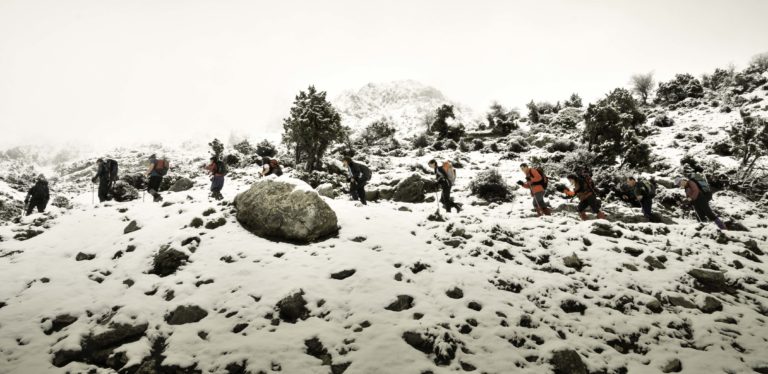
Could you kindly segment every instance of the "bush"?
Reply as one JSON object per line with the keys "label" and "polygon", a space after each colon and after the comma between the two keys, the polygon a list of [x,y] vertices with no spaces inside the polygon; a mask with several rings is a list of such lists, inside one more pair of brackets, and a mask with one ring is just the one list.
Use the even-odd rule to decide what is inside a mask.
{"label": "bush", "polygon": [[421,149],[427,147],[429,144],[429,140],[426,134],[421,134],[417,136],[412,140],[412,145],[414,149]]}
{"label": "bush", "polygon": [[674,125],[674,120],[671,118],[665,113],[663,113],[655,118],[653,122],[653,125],[659,127],[670,127]]}
{"label": "bush", "polygon": [[255,151],[257,155],[264,157],[274,157],[277,153],[275,145],[265,139],[257,144]]}
{"label": "bush", "polygon": [[637,128],[645,122],[646,118],[644,114],[638,110],[636,101],[628,91],[622,88],[618,88],[605,97],[594,104],[590,104],[585,115],[585,125],[584,137],[588,143],[588,150],[596,152],[599,156],[599,162],[608,165],[615,163],[616,157],[627,153],[628,149],[634,144],[633,140],[636,136]]}
{"label": "bush", "polygon": [[578,94],[574,93],[573,93],[568,100],[564,101],[563,106],[566,108],[583,108],[582,99]]}
{"label": "bush", "polygon": [[237,155],[233,154],[229,154],[225,156],[223,161],[224,161],[226,165],[232,166],[236,166],[240,164],[240,159]]}
{"label": "bush", "polygon": [[733,146],[731,142],[727,140],[721,140],[712,145],[712,149],[713,153],[720,156],[731,156],[734,154],[733,150]]}
{"label": "bush", "polygon": [[576,149],[576,143],[572,141],[566,140],[558,140],[549,145],[547,149],[550,152],[570,152]]}
{"label": "bush", "polygon": [[487,116],[488,125],[494,134],[505,135],[518,128],[517,119],[521,116],[515,111],[507,111],[504,107],[497,103],[493,103]]}
{"label": "bush", "polygon": [[219,159],[222,155],[224,149],[224,145],[217,139],[215,139],[209,143],[208,144],[211,148],[211,155],[217,159]]}
{"label": "bush", "polygon": [[749,176],[753,170],[756,164],[758,159],[768,154],[768,120],[758,117],[753,116],[743,111],[740,113],[742,118],[741,122],[733,124],[729,132],[730,138],[734,146],[733,149],[735,154],[741,157],[741,172],[743,177]]}
{"label": "bush", "polygon": [[389,123],[386,119],[380,119],[382,120],[375,121],[366,127],[361,134],[361,139],[365,144],[369,146],[381,143],[381,142],[389,140],[395,135],[396,131],[395,127]]}
{"label": "bush", "polygon": [[521,153],[529,151],[529,147],[525,140],[518,138],[509,141],[509,145],[508,150],[515,153]]}
{"label": "bush", "polygon": [[703,86],[712,90],[718,90],[722,88],[726,87],[732,84],[734,75],[734,71],[731,69],[725,69],[718,68],[710,75],[705,74],[702,78],[702,84]]}
{"label": "bush", "polygon": [[752,57],[749,67],[753,70],[757,72],[762,73],[768,71],[768,51],[763,53],[759,54]]}
{"label": "bush", "polygon": [[684,100],[687,98],[700,98],[704,96],[704,90],[699,80],[689,74],[677,74],[675,78],[667,82],[660,83],[656,94],[656,100],[658,103],[669,104],[674,104]]}
{"label": "bush", "polygon": [[495,169],[491,169],[491,170],[480,172],[470,183],[469,187],[472,194],[487,201],[494,202],[501,202],[511,200],[512,195],[509,187],[503,179],[500,173]]}
{"label": "bush", "polygon": [[478,151],[483,149],[484,148],[484,144],[482,140],[480,139],[474,139],[473,142],[473,146],[475,151]]}
{"label": "bush", "polygon": [[249,155],[254,154],[255,150],[248,140],[246,139],[234,145],[233,148],[237,151],[244,155]]}
{"label": "bush", "polygon": [[567,107],[563,109],[552,119],[551,124],[554,127],[565,129],[572,129],[576,128],[577,124],[583,119],[583,111],[577,108],[573,107]]}

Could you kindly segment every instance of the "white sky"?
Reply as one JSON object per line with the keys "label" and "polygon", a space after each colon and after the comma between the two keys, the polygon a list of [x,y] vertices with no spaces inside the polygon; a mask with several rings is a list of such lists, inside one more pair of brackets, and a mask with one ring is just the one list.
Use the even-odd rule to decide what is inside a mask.
{"label": "white sky", "polygon": [[560,101],[574,91],[591,101],[614,87],[627,85],[630,74],[654,70],[658,78],[666,79],[679,72],[702,73],[732,62],[742,68],[752,55],[768,50],[768,0],[617,1],[613,0],[513,1],[394,0],[382,1],[345,0],[323,1],[135,0],[0,0],[0,146],[43,141],[97,142],[106,138],[108,143],[188,137],[206,131],[227,140],[232,129],[258,138],[259,133],[278,131],[295,94],[312,83],[332,96],[370,82],[412,79],[434,86],[451,98],[482,110],[495,99],[508,106],[521,106],[531,99]]}

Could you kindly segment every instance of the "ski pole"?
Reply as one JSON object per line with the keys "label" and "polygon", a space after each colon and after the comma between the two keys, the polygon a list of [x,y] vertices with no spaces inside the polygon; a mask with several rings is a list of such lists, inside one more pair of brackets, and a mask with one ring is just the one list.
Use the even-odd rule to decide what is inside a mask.
{"label": "ski pole", "polygon": [[92,205],[96,204],[95,203],[94,192],[94,187],[92,183],[91,187],[92,185]]}

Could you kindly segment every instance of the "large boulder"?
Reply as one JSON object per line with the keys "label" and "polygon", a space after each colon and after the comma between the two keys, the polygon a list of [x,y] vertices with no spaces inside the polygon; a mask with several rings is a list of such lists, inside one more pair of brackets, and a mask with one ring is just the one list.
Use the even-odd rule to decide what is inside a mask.
{"label": "large boulder", "polygon": [[111,194],[114,200],[120,202],[135,200],[139,198],[139,191],[126,181],[124,180],[119,180],[114,183],[111,188]]}
{"label": "large boulder", "polygon": [[418,174],[413,174],[396,185],[393,197],[393,201],[413,203],[423,202],[425,198],[425,182]]}
{"label": "large boulder", "polygon": [[186,191],[190,189],[194,186],[194,182],[188,178],[184,177],[182,177],[177,180],[173,183],[169,189],[172,192],[177,192]]}
{"label": "large boulder", "polygon": [[301,181],[278,181],[267,179],[255,183],[248,190],[237,195],[234,202],[237,210],[237,219],[244,228],[259,236],[264,237],[306,243],[334,234],[338,231],[337,216],[327,203],[314,191]]}

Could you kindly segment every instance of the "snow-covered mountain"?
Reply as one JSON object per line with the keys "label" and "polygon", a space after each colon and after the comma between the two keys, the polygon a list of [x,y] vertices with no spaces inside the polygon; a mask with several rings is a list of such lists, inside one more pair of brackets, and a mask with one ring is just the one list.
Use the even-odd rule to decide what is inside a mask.
{"label": "snow-covered mountain", "polygon": [[437,108],[444,104],[453,105],[457,123],[460,123],[469,128],[474,127],[479,120],[476,114],[468,107],[447,98],[437,89],[412,80],[404,80],[381,83],[370,83],[357,90],[347,91],[335,98],[332,102],[341,115],[343,124],[352,128],[354,132],[359,132],[372,122],[385,119],[395,126],[398,138],[407,138],[425,132]]}

